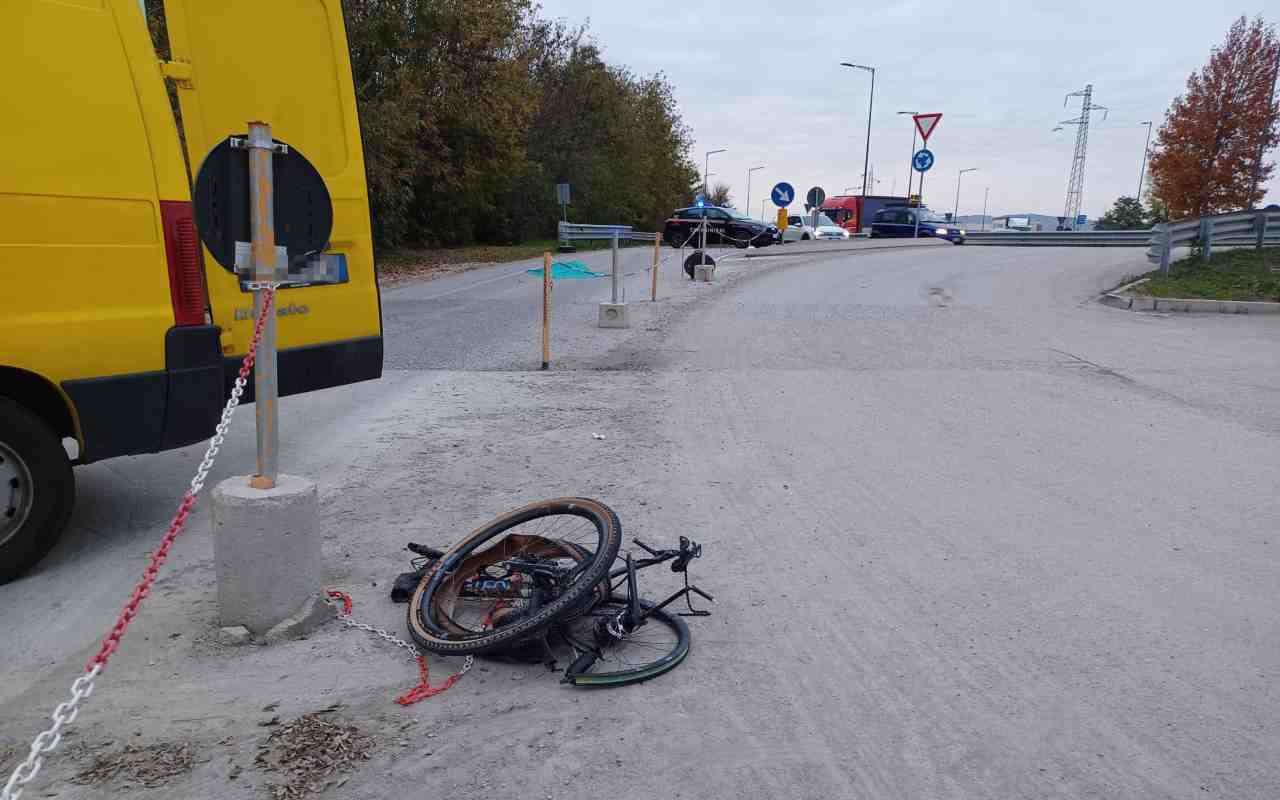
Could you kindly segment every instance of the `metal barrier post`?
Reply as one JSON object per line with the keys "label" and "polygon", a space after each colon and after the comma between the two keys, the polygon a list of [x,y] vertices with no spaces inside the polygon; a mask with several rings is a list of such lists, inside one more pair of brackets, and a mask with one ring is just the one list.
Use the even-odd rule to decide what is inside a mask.
{"label": "metal barrier post", "polygon": [[549,331],[550,319],[551,277],[552,261],[550,252],[544,252],[544,259],[542,334],[542,361],[541,370],[549,370],[550,352]]}
{"label": "metal barrier post", "polygon": [[[251,248],[254,280],[259,286],[254,292],[254,317],[261,315],[265,298],[262,286],[277,279],[277,260],[274,233],[273,154],[275,150],[269,123],[250,122],[248,135],[252,239]],[[257,434],[257,472],[250,482],[254,489],[271,489],[275,487],[278,474],[278,452],[279,442],[278,419],[277,328],[277,313],[270,313],[265,323],[255,362],[255,411]]]}
{"label": "metal barrier post", "polygon": [[1170,228],[1170,223],[1161,223],[1158,227],[1161,239],[1160,244],[1160,269],[1163,275],[1169,275],[1171,263],[1171,254],[1172,246],[1171,242],[1172,234]]}
{"label": "metal barrier post", "polygon": [[656,302],[658,279],[658,273],[660,261],[660,257],[661,235],[655,234],[654,248],[652,266],[651,302]]}
{"label": "metal barrier post", "polygon": [[1255,249],[1261,249],[1264,245],[1267,228],[1267,214],[1260,212],[1255,215],[1254,222],[1256,238]]}
{"label": "metal barrier post", "polygon": [[1200,220],[1199,232],[1198,236],[1201,249],[1201,262],[1207,262],[1211,255],[1213,231],[1213,220],[1209,217],[1205,217]]}

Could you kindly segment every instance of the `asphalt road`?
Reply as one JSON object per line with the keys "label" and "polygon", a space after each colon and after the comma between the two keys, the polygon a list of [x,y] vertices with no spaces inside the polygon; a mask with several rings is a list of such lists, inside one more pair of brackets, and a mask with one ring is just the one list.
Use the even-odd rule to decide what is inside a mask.
{"label": "asphalt road", "polygon": [[[726,261],[715,285],[692,285],[664,265],[658,304],[637,303],[631,331],[600,331],[592,323],[606,280],[557,284],[552,372],[536,371],[539,283],[518,264],[408,285],[384,293],[389,373],[382,381],[285,401],[282,446],[289,469],[318,477],[324,491],[324,533],[334,584],[352,590],[359,616],[401,631],[402,611],[384,598],[406,540],[442,543],[517,503],[562,493],[598,496],[619,510],[626,533],[661,542],[684,532],[707,545],[693,578],[716,596],[715,617],[692,621],[695,654],[677,672],[646,685],[608,692],[571,692],[539,668],[487,663],[448,693],[406,710],[388,699],[412,684],[412,667],[378,644],[332,628],[286,647],[225,649],[212,642],[213,592],[207,517],[198,515],[78,727],[77,744],[41,778],[62,797],[97,796],[67,779],[136,728],[139,742],[191,741],[200,757],[192,773],[158,789],[114,789],[127,796],[256,797],[273,777],[251,768],[266,704],[286,718],[342,701],[347,717],[381,739],[369,763],[335,797],[386,797],[434,785],[444,792],[524,791],[538,797],[1206,797],[1274,797],[1280,794],[1280,626],[1275,607],[1280,465],[1280,319],[1129,314],[1095,304],[1096,293],[1145,268],[1130,251],[937,247]],[[199,454],[191,450],[95,465],[78,472],[81,496],[70,535],[32,577],[0,588],[0,628],[8,634],[0,693],[0,760],[36,730],[119,607]],[[215,480],[252,464],[252,430],[245,413],[220,457]],[[646,252],[627,253],[631,300],[647,289]],[[581,260],[601,270],[608,255],[587,253]]]}

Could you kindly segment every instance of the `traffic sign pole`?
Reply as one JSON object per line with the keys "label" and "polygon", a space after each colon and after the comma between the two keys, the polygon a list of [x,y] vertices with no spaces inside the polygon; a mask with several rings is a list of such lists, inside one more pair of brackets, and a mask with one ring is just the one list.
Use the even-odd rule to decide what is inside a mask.
{"label": "traffic sign pole", "polygon": [[913,238],[918,238],[920,215],[924,205],[923,198],[924,200],[923,187],[926,173],[922,170],[919,188],[919,195],[920,199],[914,213],[915,226]]}
{"label": "traffic sign pole", "polygon": [[[252,242],[251,247],[254,280],[258,285],[254,292],[254,318],[260,318],[267,300],[263,286],[278,280],[275,239],[273,183],[273,158],[275,150],[269,123],[250,122],[248,135]],[[250,482],[256,489],[274,489],[278,475],[279,435],[277,353],[277,313],[267,314],[254,367],[257,458],[257,472]]]}

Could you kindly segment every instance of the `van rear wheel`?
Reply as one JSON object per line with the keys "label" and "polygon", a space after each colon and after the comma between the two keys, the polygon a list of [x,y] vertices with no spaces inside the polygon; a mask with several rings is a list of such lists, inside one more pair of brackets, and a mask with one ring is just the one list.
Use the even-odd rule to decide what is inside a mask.
{"label": "van rear wheel", "polygon": [[12,401],[0,397],[0,584],[14,580],[29,569],[49,552],[67,524],[74,503],[75,487],[71,464],[58,436],[43,420]]}

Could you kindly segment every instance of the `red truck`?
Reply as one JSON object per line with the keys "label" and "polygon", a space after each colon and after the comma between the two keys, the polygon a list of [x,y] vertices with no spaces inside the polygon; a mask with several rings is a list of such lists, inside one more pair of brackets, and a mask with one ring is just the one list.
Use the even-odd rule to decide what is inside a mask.
{"label": "red truck", "polygon": [[827,198],[821,206],[821,212],[841,227],[853,233],[859,233],[869,229],[871,220],[877,211],[890,206],[908,206],[908,197],[880,196],[842,195]]}

